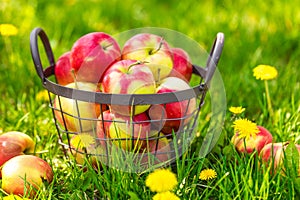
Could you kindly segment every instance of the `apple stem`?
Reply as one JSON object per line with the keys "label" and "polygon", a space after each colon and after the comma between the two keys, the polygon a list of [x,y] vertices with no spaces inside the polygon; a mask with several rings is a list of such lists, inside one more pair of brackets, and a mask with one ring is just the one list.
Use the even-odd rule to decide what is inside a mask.
{"label": "apple stem", "polygon": [[71,70],[74,81],[75,85],[75,88],[78,89],[79,88],[77,83],[77,79],[74,69]]}
{"label": "apple stem", "polygon": [[161,39],[159,43],[158,48],[155,49],[150,51],[149,53],[150,55],[154,54],[160,50],[164,41],[164,39],[162,36]]}
{"label": "apple stem", "polygon": [[161,68],[158,68],[157,75],[157,82],[160,83],[160,74]]}
{"label": "apple stem", "polygon": [[109,47],[113,45],[113,43],[109,43],[108,45],[104,46],[101,47],[105,50]]}
{"label": "apple stem", "polygon": [[128,70],[132,67],[136,65],[144,64],[145,63],[149,63],[146,61],[141,61],[140,60],[136,61],[136,62],[131,64],[130,66],[129,64]]}

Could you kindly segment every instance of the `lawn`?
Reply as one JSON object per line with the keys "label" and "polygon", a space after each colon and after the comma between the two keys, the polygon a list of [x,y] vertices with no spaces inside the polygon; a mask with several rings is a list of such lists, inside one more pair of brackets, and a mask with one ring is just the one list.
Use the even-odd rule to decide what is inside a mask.
{"label": "lawn", "polygon": [[[94,0],[85,1],[73,0],[54,1],[36,0],[2,0],[0,6],[0,24],[13,24],[18,30],[15,35],[5,36],[1,29],[0,42],[0,91],[1,95],[0,110],[0,133],[15,130],[23,132],[32,137],[36,143],[36,155],[49,162],[54,172],[54,180],[41,188],[35,199],[151,199],[156,194],[145,183],[147,177],[153,171],[144,171],[137,173],[129,173],[103,165],[100,172],[94,171],[88,162],[82,167],[77,166],[73,159],[66,158],[58,142],[58,138],[47,96],[43,95],[44,88],[35,70],[30,53],[29,40],[30,32],[36,27],[42,27],[48,35],[56,59],[71,48],[72,44],[81,36],[89,32],[100,31],[113,35],[129,30],[142,27],[157,27],[170,29],[181,33],[195,41],[205,50],[209,51],[218,32],[225,33],[225,43],[216,74],[217,79],[212,88],[222,89],[208,92],[205,103],[199,117],[198,134],[189,149],[168,168],[175,174],[178,183],[172,191],[181,199],[300,199],[300,178],[295,171],[298,165],[294,165],[300,157],[287,151],[284,176],[281,172],[270,173],[270,167],[260,164],[260,160],[255,153],[245,155],[237,152],[231,142],[231,138],[234,134],[233,120],[242,118],[265,127],[272,133],[274,142],[283,142],[288,141],[292,144],[300,144],[300,75],[299,71],[300,43],[299,37],[300,25],[299,1],[261,1],[257,0],[247,1],[216,0],[212,1],[185,1],[165,0],[140,1]],[[202,155],[200,149],[205,146],[204,139],[213,122],[215,102],[219,103],[224,112],[224,123],[218,124],[221,128],[216,137],[216,144],[208,148],[210,153]],[[274,79],[266,81],[258,80],[253,76],[253,69],[260,64],[274,66],[278,72],[278,76]],[[211,169],[217,174],[207,181],[198,177],[203,169]],[[234,115],[228,108],[241,106],[245,109],[243,113]],[[7,195],[4,191],[0,189],[0,199]],[[225,94],[218,99],[216,92],[221,92]],[[266,82],[269,87],[266,93]],[[49,64],[44,60],[45,65]]]}

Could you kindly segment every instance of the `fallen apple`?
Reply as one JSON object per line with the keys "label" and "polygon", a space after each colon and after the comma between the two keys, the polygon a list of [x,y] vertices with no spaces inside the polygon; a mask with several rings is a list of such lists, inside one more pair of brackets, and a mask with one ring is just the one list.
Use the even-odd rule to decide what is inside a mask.
{"label": "fallen apple", "polygon": [[3,165],[2,172],[2,188],[6,193],[11,194],[34,197],[36,193],[36,191],[42,187],[44,181],[51,183],[53,179],[53,172],[51,166],[44,160],[36,156],[30,155],[21,155],[14,157],[9,160]]}
{"label": "fallen apple", "polygon": [[122,59],[130,59],[143,61],[151,70],[153,74],[156,81],[158,81],[168,76],[173,68],[173,57],[169,45],[166,40],[162,37],[154,34],[146,33],[142,33],[135,35],[126,41],[123,47],[122,52]]}
{"label": "fallen apple", "polygon": [[[80,101],[73,99],[60,96],[56,96],[54,101],[54,105],[55,111],[54,109],[55,116],[58,122],[61,126],[66,127],[68,131],[79,132],[86,132],[95,129],[96,125],[95,118],[96,120],[100,113],[100,105],[98,104],[88,102]],[[98,91],[98,88],[96,84],[85,82],[75,82],[69,84],[65,86],[71,88],[94,92]]]}
{"label": "fallen apple", "polygon": [[121,59],[121,52],[120,48],[118,44],[114,38],[108,34],[101,32],[92,32],[85,35],[81,37],[73,44],[70,55],[70,63],[76,74],[76,79],[77,81],[98,83],[102,82],[102,77],[107,68],[115,62]]}
{"label": "fallen apple", "polygon": [[[145,64],[135,60],[122,60],[113,64],[105,73],[102,84],[103,91],[107,93],[116,94],[154,94],[156,89],[155,81],[152,73],[148,67]],[[135,106],[133,112],[133,106],[130,106],[130,103],[128,101],[128,105],[118,105],[118,101],[114,101],[114,96],[112,96],[112,103],[110,106],[112,111],[120,114],[129,116],[133,114],[134,115],[142,113],[146,111],[151,105],[139,105]]]}
{"label": "fallen apple", "polygon": [[[150,119],[156,121],[151,124],[158,126],[156,129],[161,129],[162,132],[166,134],[171,134],[172,131],[177,132],[181,128],[185,126],[193,117],[192,116],[196,109],[196,98],[192,98],[192,99],[175,102],[167,103],[165,105],[161,104],[154,104],[149,108],[148,112]],[[158,87],[156,92],[159,94],[160,93],[174,92],[183,90],[190,89],[190,85],[183,80],[177,77],[167,77],[161,81]]]}
{"label": "fallen apple", "polygon": [[261,126],[257,126],[257,127],[259,130],[255,137],[251,136],[250,137],[249,139],[241,138],[238,133],[235,133],[231,139],[231,141],[234,145],[237,151],[241,153],[246,153],[250,154],[256,150],[258,154],[259,154],[262,148],[266,145],[273,142],[273,137],[271,133],[265,128]]}
{"label": "fallen apple", "polygon": [[70,83],[74,82],[74,78],[75,74],[74,70],[71,66],[70,61],[70,52],[66,52],[58,58],[57,62],[56,62],[54,70],[56,79],[59,85],[66,85]]}
{"label": "fallen apple", "polygon": [[[270,166],[271,168],[270,172],[273,173],[278,171],[279,169],[284,175],[284,172],[282,172],[282,168],[283,170],[285,166],[284,167],[285,152],[289,144],[289,142],[278,142],[276,143],[270,143],[265,145],[260,152],[259,157],[260,155],[261,161],[261,162],[267,166]],[[296,147],[300,157],[300,145],[296,144],[295,145]],[[300,161],[299,159],[298,168],[298,176],[300,176]]]}
{"label": "fallen apple", "polygon": [[[0,167],[6,162],[10,159],[14,157],[19,155],[23,155],[25,153],[30,153],[34,152],[35,144],[31,137],[24,133],[16,131],[10,131],[0,135]],[[0,170],[0,178],[1,176],[2,172]]]}
{"label": "fallen apple", "polygon": [[188,82],[190,81],[192,75],[193,67],[189,55],[184,49],[180,48],[171,48],[171,51],[173,55],[173,68],[169,76],[173,76],[178,77]]}

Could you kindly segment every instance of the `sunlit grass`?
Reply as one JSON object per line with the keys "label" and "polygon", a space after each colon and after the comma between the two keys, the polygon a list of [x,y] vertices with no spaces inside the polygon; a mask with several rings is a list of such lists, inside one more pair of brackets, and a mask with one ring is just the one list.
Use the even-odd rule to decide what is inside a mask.
{"label": "sunlit grass", "polygon": [[[41,152],[40,156],[50,163],[55,173],[54,181],[39,192],[38,199],[106,199],[151,199],[154,195],[144,183],[149,172],[141,173],[127,173],[99,164],[102,170],[98,173],[87,161],[82,167],[78,166],[72,158],[66,158],[57,142],[57,135],[48,102],[36,96],[43,90],[41,82],[36,74],[32,61],[29,46],[29,35],[32,29],[39,26],[43,28],[49,37],[56,58],[70,49],[74,41],[83,34],[94,31],[102,31],[113,35],[129,29],[150,26],[168,28],[181,32],[195,40],[208,51],[217,33],[222,31],[225,35],[225,45],[218,68],[224,82],[228,106],[241,106],[246,109],[242,115],[269,129],[276,141],[293,141],[300,144],[300,105],[299,58],[300,54],[299,41],[300,24],[299,1],[234,1],[230,0],[200,1],[135,1],[99,0],[83,1],[69,0],[48,2],[35,0],[17,1],[3,0],[0,5],[0,24],[13,24],[18,30],[16,35],[0,36],[0,90],[1,94],[0,109],[0,132],[15,130],[23,131],[33,137],[37,144],[36,151]],[[218,144],[206,158],[199,158],[198,152],[209,124],[210,106],[207,101],[200,114],[199,134],[190,150],[174,163],[171,168],[178,178],[178,186],[173,192],[182,199],[290,199],[299,197],[299,189],[290,184],[293,177],[269,174],[267,166],[260,166],[255,154],[244,157],[237,153],[230,144],[230,139],[233,134],[232,121],[232,114],[228,112],[222,133]],[[253,77],[252,69],[262,63],[276,66],[278,73],[276,80],[269,81],[268,88],[274,114],[270,120],[264,86]],[[215,170],[217,177],[210,180],[200,180],[199,175],[202,170],[207,168]],[[6,194],[0,190],[0,198]],[[44,58],[44,68],[48,64]]]}

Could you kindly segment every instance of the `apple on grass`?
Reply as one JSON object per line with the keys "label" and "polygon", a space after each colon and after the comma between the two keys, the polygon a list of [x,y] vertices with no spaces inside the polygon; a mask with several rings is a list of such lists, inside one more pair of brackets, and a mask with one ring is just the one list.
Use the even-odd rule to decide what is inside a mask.
{"label": "apple on grass", "polygon": [[[142,62],[134,60],[122,60],[113,64],[105,73],[103,77],[102,88],[105,93],[118,94],[154,94],[156,90],[156,84],[152,73],[150,69]],[[118,105],[118,101],[114,102],[114,97],[112,94],[112,102],[110,106],[112,112],[116,112],[120,114],[128,116],[132,115],[136,115],[145,112],[151,105],[136,105],[133,110],[133,106],[129,106],[130,104],[128,101],[128,105]]]}
{"label": "apple on grass", "polygon": [[[284,161],[285,163],[286,154],[285,152],[289,144],[289,142],[277,142],[275,143],[270,143],[265,145],[260,152],[259,157],[260,155],[261,161],[261,162],[267,166],[268,166],[272,167],[270,171],[272,173],[276,172],[277,170],[283,170],[285,166]],[[299,144],[295,144],[297,151],[298,149],[299,157],[300,155],[300,146]],[[300,161],[299,159],[298,168],[298,176],[300,176]],[[284,174],[284,172],[282,171],[281,172]]]}
{"label": "apple on grass", "polygon": [[156,81],[158,81],[168,76],[172,70],[173,66],[173,57],[168,43],[164,39],[163,37],[154,34],[146,33],[141,33],[136,35],[135,35],[126,41],[123,47],[122,52],[122,59],[130,59],[143,61],[151,70],[153,74]]}
{"label": "apple on grass", "polygon": [[20,155],[15,157],[14,157],[9,160],[3,165],[2,172],[2,188],[6,193],[24,196],[29,196],[33,198],[38,190],[42,187],[44,181],[50,183],[52,182],[53,178],[53,172],[51,166],[44,160],[36,156],[30,155]]}
{"label": "apple on grass", "polygon": [[252,137],[252,136],[248,139],[240,138],[238,133],[235,133],[231,139],[231,141],[234,145],[237,151],[241,153],[246,153],[250,154],[255,151],[259,154],[262,148],[266,145],[273,142],[273,137],[271,133],[265,128],[261,126],[257,126],[257,127],[259,130],[259,131],[256,136],[257,137]]}
{"label": "apple on grass", "polygon": [[68,51],[60,56],[56,62],[54,70],[56,79],[59,85],[66,85],[70,83],[74,82],[74,78],[75,74],[74,75],[74,70],[71,66],[70,61],[70,52]]}
{"label": "apple on grass", "polygon": [[184,49],[180,48],[176,47],[178,48],[171,48],[171,51],[173,55],[173,68],[169,76],[173,76],[178,77],[188,82],[190,81],[192,75],[193,67],[189,55]]}
{"label": "apple on grass", "polygon": [[121,115],[117,113],[113,113],[107,109],[103,114],[99,116],[97,124],[97,133],[101,138],[104,133],[110,140],[110,144],[116,147],[120,147],[125,150],[132,151],[130,150],[137,151],[143,146],[145,141],[150,135],[150,123],[149,118],[145,112],[132,116],[133,117]]}
{"label": "apple on grass", "polygon": [[93,32],[85,35],[79,38],[73,45],[71,49],[70,56],[70,63],[75,72],[77,81],[89,82],[98,83],[102,82],[102,77],[107,68],[115,62],[121,59],[121,50],[118,44],[114,38],[108,34],[101,32]]}
{"label": "apple on grass", "polygon": [[[19,155],[23,155],[25,153],[30,153],[34,152],[35,144],[31,137],[24,133],[16,131],[10,131],[0,135],[0,167],[6,162],[10,159],[14,157]],[[0,169],[0,179],[2,174]]]}
{"label": "apple on grass", "polygon": [[[95,103],[80,101],[75,99],[67,98],[60,96],[56,96],[54,102],[54,109],[55,116],[59,124],[64,127],[65,126],[69,131],[78,132],[85,132],[90,130],[95,129],[96,125],[95,118],[96,120],[100,113],[100,105]],[[98,91],[98,88],[96,84],[85,82],[74,82],[64,86],[70,88],[94,92]]]}
{"label": "apple on grass", "polygon": [[[172,131],[177,132],[181,128],[187,124],[192,118],[191,116],[196,109],[196,98],[192,98],[192,99],[175,102],[168,103],[164,105],[156,104],[151,105],[148,111],[149,116],[151,120],[154,120],[153,125],[157,125],[156,129],[161,129],[162,132],[166,134],[172,134]],[[190,89],[189,84],[183,80],[177,77],[167,77],[161,81],[157,88],[156,93],[160,94],[161,93],[174,92],[183,90]]]}

